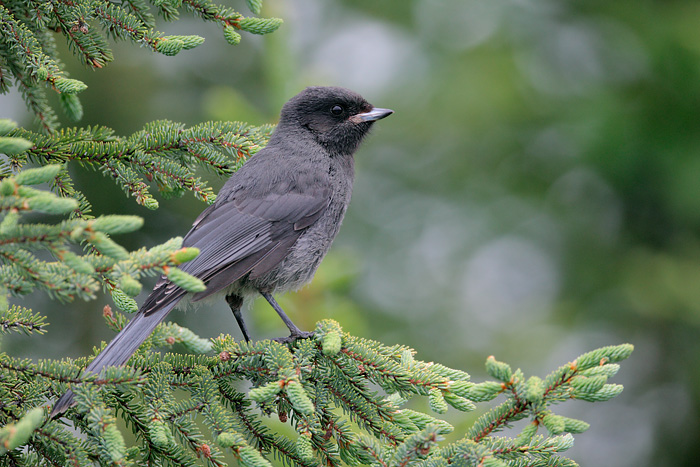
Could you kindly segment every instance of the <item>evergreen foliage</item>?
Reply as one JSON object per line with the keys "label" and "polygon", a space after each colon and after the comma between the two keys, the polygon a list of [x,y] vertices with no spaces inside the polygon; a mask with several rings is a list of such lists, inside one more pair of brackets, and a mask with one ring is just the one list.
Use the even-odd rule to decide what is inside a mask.
{"label": "evergreen foliage", "polygon": [[[622,386],[606,382],[619,371],[618,362],[630,356],[632,345],[609,346],[584,354],[544,378],[528,377],[489,356],[486,367],[493,380],[474,384],[466,372],[415,359],[413,349],[399,345],[391,346],[345,334],[337,323],[328,319],[318,324],[314,338],[300,341],[289,347],[273,341],[239,342],[224,334],[209,343],[172,324],[162,324],[130,361],[129,367],[107,369],[100,376],[80,374],[80,368],[88,362],[67,360],[30,362],[3,354],[0,358],[2,398],[7,402],[0,416],[5,427],[0,431],[5,465],[124,465],[227,466],[227,454],[246,467],[265,467],[275,458],[297,466],[342,465],[415,466],[434,467],[457,463],[466,466],[574,466],[575,462],[560,455],[573,444],[573,434],[588,430],[588,423],[552,413],[552,405],[568,400],[605,401],[619,394]],[[450,443],[441,442],[454,427],[433,415],[404,407],[412,397],[428,397],[433,413],[444,413],[451,408],[465,412],[475,410],[475,403],[493,400],[501,394],[506,399],[477,419],[467,433]],[[76,394],[77,407],[69,410],[64,420],[47,420],[48,402],[70,387]],[[184,342],[193,354],[155,353],[153,347],[170,345]],[[134,447],[128,448],[115,417],[117,413],[137,439]],[[495,436],[521,418],[531,421],[513,437]],[[270,426],[273,417],[293,427],[292,435],[283,435]],[[110,312],[105,317],[117,330],[127,320]],[[254,384],[246,395],[245,382]]]}
{"label": "evergreen foliage", "polygon": [[[9,158],[0,166],[0,176],[8,176],[28,162],[43,164],[63,163],[72,161],[99,171],[106,176],[113,178],[118,185],[139,204],[151,209],[156,209],[158,204],[149,191],[149,183],[156,183],[161,194],[168,197],[179,196],[188,191],[206,203],[213,203],[216,195],[196,173],[197,167],[202,167],[218,175],[230,175],[251,155],[265,145],[271,129],[270,125],[257,127],[237,122],[205,122],[186,129],[183,124],[166,121],[156,121],[147,124],[144,129],[128,137],[117,137],[111,129],[104,127],[75,128],[65,129],[46,135],[22,129],[14,129],[6,133],[8,141],[31,141],[31,146],[21,152],[16,150],[5,151]],[[80,192],[76,191],[68,173],[64,170],[49,182],[60,195],[77,199],[80,203],[71,213],[73,217],[84,218],[91,210],[90,203]],[[6,122],[7,129],[12,125]]]}
{"label": "evergreen foliage", "polygon": [[[183,10],[222,27],[226,40],[232,44],[239,43],[241,36],[237,31],[245,31],[254,34],[266,34],[275,31],[283,22],[277,18],[247,17],[231,8],[215,4],[208,0],[129,0],[117,3],[106,0],[80,0],[67,2],[56,1],[32,2],[7,1],[0,4],[0,93],[7,93],[13,79],[28,106],[45,132],[52,132],[57,128],[56,115],[48,103],[45,89],[50,89],[59,94],[61,108],[73,121],[82,118],[82,109],[77,94],[87,87],[83,82],[68,78],[61,62],[57,56],[54,32],[60,33],[67,42],[72,52],[87,66],[94,69],[102,68],[114,59],[106,38],[128,40],[162,54],[170,56],[199,45],[205,41],[201,36],[167,36],[155,30],[156,22],[153,9],[167,21],[176,21]],[[254,13],[259,14],[262,2],[250,0],[247,5]]]}
{"label": "evergreen foliage", "polygon": [[[5,328],[17,328],[26,332],[43,330],[43,318],[21,307],[7,305],[6,294],[25,295],[38,289],[61,301],[71,301],[76,298],[87,300],[94,298],[100,287],[109,292],[117,306],[124,311],[133,312],[139,308],[131,297],[138,294],[142,288],[137,279],[145,274],[168,273],[177,269],[169,269],[194,257],[199,252],[192,248],[181,248],[182,238],[177,238],[148,250],[144,248],[130,253],[111,239],[109,235],[132,231],[140,227],[144,220],[134,216],[102,216],[92,219],[74,218],[55,224],[21,223],[20,214],[36,212],[56,214],[74,211],[80,205],[75,199],[60,197],[50,192],[33,188],[28,185],[50,182],[66,170],[63,165],[51,164],[40,168],[28,169],[13,177],[5,177],[0,184],[2,219],[0,226],[0,276],[3,280],[0,289],[3,299],[0,315],[5,322]],[[180,278],[179,285],[191,291],[203,290],[204,286],[199,279],[178,270]],[[35,251],[49,251],[56,261],[43,260],[34,255]],[[77,254],[74,247],[82,244],[86,251],[81,255]]]}
{"label": "evergreen foliage", "polygon": [[[609,346],[585,354],[543,378],[529,377],[490,356],[485,367],[494,380],[474,383],[466,372],[415,359],[413,350],[403,345],[390,346],[346,334],[334,320],[318,322],[314,337],[287,346],[272,341],[238,342],[226,334],[208,341],[173,323],[162,323],[124,367],[105,369],[99,376],[82,372],[91,358],[30,361],[0,353],[0,466],[146,466],[223,466],[235,462],[247,467],[265,467],[275,459],[296,466],[376,465],[381,467],[502,466],[576,466],[561,454],[573,444],[573,435],[588,430],[588,423],[553,413],[552,405],[568,400],[605,401],[619,394],[623,387],[608,382],[632,350],[632,345]],[[182,248],[180,237],[154,247],[129,252],[110,237],[140,228],[144,220],[134,216],[91,215],[91,202],[75,188],[68,169],[73,163],[90,167],[111,178],[140,204],[155,210],[159,205],[148,189],[155,184],[162,196],[179,196],[188,192],[208,204],[215,196],[196,170],[201,167],[217,175],[228,175],[266,143],[271,128],[226,122],[208,122],[190,127],[167,121],[152,122],[131,136],[121,137],[105,126],[57,130],[55,116],[46,99],[46,87],[60,94],[62,109],[76,120],[82,114],[77,95],[86,85],[68,78],[54,50],[54,31],[63,36],[79,59],[89,67],[100,68],[113,59],[105,38],[127,39],[169,56],[202,43],[199,36],[164,36],[156,31],[152,9],[171,22],[184,10],[222,26],[226,41],[238,44],[240,30],[263,35],[280,27],[279,19],[247,17],[204,0],[133,0],[117,3],[101,0],[81,0],[70,2],[0,2],[0,92],[7,92],[13,80],[42,128],[40,133],[16,127],[15,123],[0,119],[0,278],[0,333],[21,332],[37,340],[47,329],[43,314],[9,302],[9,298],[41,291],[62,302],[94,299],[102,288],[121,311],[134,313],[143,275],[163,274],[188,291],[202,290],[202,282],[175,267],[197,255],[196,249]],[[469,412],[501,395],[503,400],[477,418],[465,434],[454,434],[452,426],[437,416],[452,410]],[[70,388],[78,404],[57,421],[46,418],[53,400]],[[128,320],[123,314],[105,305],[103,315],[108,326],[117,332]],[[530,422],[511,436],[496,435],[523,418]],[[409,408],[410,399],[424,398],[431,414]],[[180,342],[189,353],[156,352]],[[44,213],[61,216],[58,222],[34,222]],[[247,0],[250,11],[260,14],[261,0]],[[288,426],[285,435],[273,418]]]}

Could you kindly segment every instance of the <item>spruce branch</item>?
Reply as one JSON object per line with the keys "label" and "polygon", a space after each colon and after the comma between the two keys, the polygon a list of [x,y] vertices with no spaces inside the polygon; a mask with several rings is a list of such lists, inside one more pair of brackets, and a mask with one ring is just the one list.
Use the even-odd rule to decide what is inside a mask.
{"label": "spruce branch", "polygon": [[[198,166],[219,175],[229,175],[240,167],[243,162],[266,144],[272,127],[268,125],[257,127],[238,122],[205,122],[188,128],[181,124],[168,121],[156,121],[148,124],[141,130],[128,137],[117,137],[111,129],[104,127],[95,127],[63,129],[48,136],[22,129],[7,131],[8,139],[31,142],[31,147],[22,146],[21,151],[7,152],[12,167],[22,167],[29,162],[43,165],[69,162],[73,161],[99,171],[113,179],[129,195],[134,197],[137,203],[152,209],[158,208],[158,204],[149,191],[149,184],[154,183],[163,195],[176,196],[188,191],[204,202],[211,203],[216,199],[213,190],[195,173]],[[76,193],[67,171],[61,171],[49,181],[61,195],[78,199],[78,204],[73,211],[75,217],[86,217],[92,208],[81,193]]]}
{"label": "spruce branch", "polygon": [[[127,367],[105,369],[100,375],[82,374],[71,361],[46,361],[35,364],[0,355],[0,391],[25,394],[11,410],[0,411],[5,423],[18,423],[27,410],[42,403],[46,394],[59,394],[70,386],[79,404],[65,415],[85,438],[90,462],[141,465],[165,461],[173,465],[227,466],[225,452],[247,467],[269,467],[268,455],[302,466],[371,464],[389,467],[436,467],[456,463],[469,466],[572,466],[577,464],[562,455],[573,443],[573,434],[587,430],[589,424],[552,413],[552,405],[571,399],[604,400],[600,394],[617,395],[606,380],[618,372],[618,362],[630,356],[631,344],[606,347],[590,352],[556,370],[544,379],[529,377],[490,356],[486,365],[489,372],[502,380],[473,384],[464,372],[414,358],[414,352],[406,347],[385,345],[344,333],[336,321],[320,321],[313,338],[286,346],[273,341],[239,342],[224,334],[212,341],[211,349],[201,346],[197,354],[155,353],[156,348],[174,343],[163,336],[180,329],[171,323],[160,324],[153,337],[132,357]],[[443,437],[455,429],[435,416],[404,407],[413,398],[432,398],[437,391],[448,404],[451,396],[477,403],[500,393],[507,399],[480,417],[462,437],[447,443]],[[31,427],[31,440],[24,451],[13,450],[14,456],[43,456],[48,448],[66,462],[89,466],[77,445],[55,420]],[[128,429],[136,435],[140,450],[127,448],[117,427],[115,414],[126,421]],[[295,430],[293,439],[275,433],[265,424],[272,415]],[[514,437],[494,436],[522,417],[532,421]],[[243,380],[254,384],[247,394],[237,389]],[[460,411],[466,408],[460,403],[452,406]],[[124,321],[110,315],[108,320]],[[542,426],[547,434],[537,434]]]}
{"label": "spruce branch", "polygon": [[[70,2],[3,2],[0,6],[0,92],[7,93],[13,78],[26,103],[45,133],[52,134],[58,127],[55,113],[48,102],[45,89],[50,89],[59,94],[61,108],[73,121],[82,118],[82,107],[76,94],[87,88],[83,82],[68,77],[60,60],[54,42],[53,32],[59,32],[65,39],[71,52],[85,65],[94,69],[101,69],[114,59],[107,38],[126,40],[167,56],[172,56],[202,44],[205,39],[196,35],[165,35],[155,29],[156,20],[145,0],[130,0],[117,3],[106,0],[74,0]],[[254,34],[268,34],[279,28],[283,20],[276,18],[247,17],[230,8],[215,4],[207,0],[152,0],[151,3],[168,22],[177,20],[182,10],[188,11],[204,21],[213,22],[222,27],[225,40],[236,45],[242,37],[235,30],[245,31]],[[261,1],[249,3],[250,10],[259,15]]]}
{"label": "spruce branch", "polygon": [[28,335],[32,333],[42,334],[46,332],[46,324],[45,317],[26,308],[17,305],[13,305],[8,309],[0,308],[0,333],[7,333],[10,331],[22,332]]}
{"label": "spruce branch", "polygon": [[[0,183],[0,274],[3,279],[3,301],[6,294],[25,295],[37,289],[44,290],[52,297],[64,301],[93,299],[100,288],[106,289],[120,308],[129,311],[136,311],[137,307],[132,297],[140,293],[141,285],[137,280],[144,275],[164,274],[187,290],[200,292],[204,287],[201,281],[174,267],[192,259],[199,253],[195,248],[181,248],[182,238],[176,238],[156,247],[129,252],[112,240],[110,236],[135,230],[142,225],[143,219],[133,216],[102,216],[94,219],[76,218],[61,221],[56,224],[22,223],[20,214],[35,212],[65,214],[76,209],[78,202],[73,199],[59,197],[50,192],[30,187],[55,180],[66,168],[60,164],[51,164],[40,168],[24,170],[15,176],[4,178]],[[45,324],[40,317],[20,307],[9,308],[4,300],[0,309],[3,328],[42,332]],[[57,261],[42,261],[35,255],[35,251],[48,251]],[[180,338],[192,346],[202,345],[184,331]],[[88,252],[80,255],[74,251],[80,245],[87,247]]]}

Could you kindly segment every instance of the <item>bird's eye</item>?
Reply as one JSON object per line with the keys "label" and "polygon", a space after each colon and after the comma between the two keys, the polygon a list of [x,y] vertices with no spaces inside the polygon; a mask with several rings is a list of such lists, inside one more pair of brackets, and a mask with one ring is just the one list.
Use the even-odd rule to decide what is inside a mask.
{"label": "bird's eye", "polygon": [[332,106],[330,110],[333,115],[338,116],[342,114],[344,110],[342,106],[337,104],[333,106]]}

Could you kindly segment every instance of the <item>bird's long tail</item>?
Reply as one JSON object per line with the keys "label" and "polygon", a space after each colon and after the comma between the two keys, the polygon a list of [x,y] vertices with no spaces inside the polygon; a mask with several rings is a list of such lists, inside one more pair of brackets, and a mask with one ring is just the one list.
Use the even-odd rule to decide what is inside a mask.
{"label": "bird's long tail", "polygon": [[[124,365],[142,343],[148,338],[158,324],[162,322],[178,302],[175,301],[147,314],[140,312],[127,324],[97,357],[87,366],[86,371],[97,374],[105,367]],[[51,418],[63,412],[73,404],[74,394],[69,390],[57,400],[51,413]]]}

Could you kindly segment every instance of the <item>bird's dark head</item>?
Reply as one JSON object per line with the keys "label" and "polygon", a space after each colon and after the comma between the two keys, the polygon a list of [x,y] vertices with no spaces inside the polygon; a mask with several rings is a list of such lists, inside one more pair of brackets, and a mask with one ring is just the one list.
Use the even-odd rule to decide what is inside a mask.
{"label": "bird's dark head", "polygon": [[387,109],[375,108],[360,95],[347,89],[336,87],[308,87],[285,104],[282,110],[279,125],[281,127],[289,127],[306,132],[319,143],[333,153],[340,154],[352,154],[356,149],[375,121],[390,115],[394,111]]}

